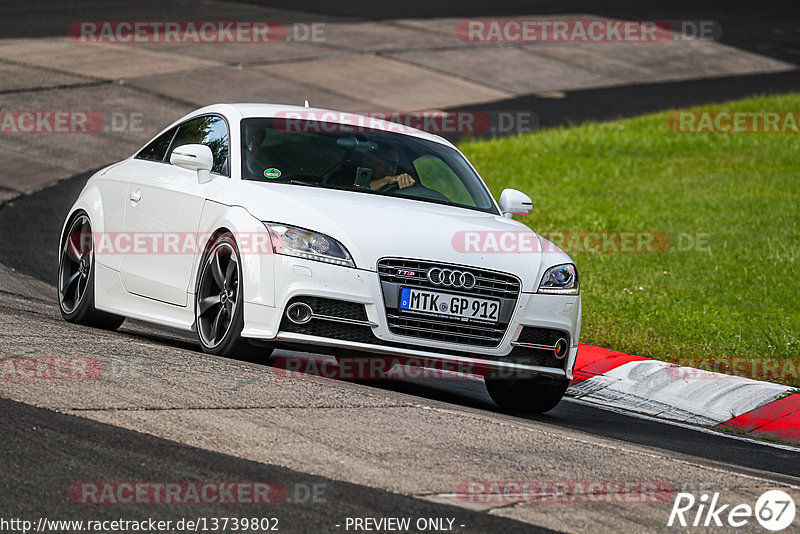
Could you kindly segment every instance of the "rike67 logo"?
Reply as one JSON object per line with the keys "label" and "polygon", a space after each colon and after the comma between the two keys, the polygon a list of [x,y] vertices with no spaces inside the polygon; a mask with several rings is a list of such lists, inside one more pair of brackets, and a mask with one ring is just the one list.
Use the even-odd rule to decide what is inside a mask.
{"label": "rike67 logo", "polygon": [[753,518],[762,527],[770,531],[781,531],[792,525],[796,512],[795,503],[792,497],[782,490],[768,490],[759,497],[754,506],[746,503],[734,504],[720,502],[720,493],[716,492],[711,495],[704,493],[697,499],[693,494],[680,492],[676,495],[667,525],[669,527],[751,527],[746,529],[751,532],[754,526]]}

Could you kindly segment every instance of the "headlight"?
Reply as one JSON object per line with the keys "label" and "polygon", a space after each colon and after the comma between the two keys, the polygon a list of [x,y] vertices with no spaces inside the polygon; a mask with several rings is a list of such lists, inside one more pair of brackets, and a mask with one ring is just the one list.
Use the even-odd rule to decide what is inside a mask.
{"label": "headlight", "polygon": [[572,264],[564,264],[549,268],[546,272],[543,277],[538,290],[539,293],[563,294],[574,295],[579,294],[579,286],[577,268]]}
{"label": "headlight", "polygon": [[344,266],[356,267],[348,251],[341,243],[329,236],[319,233],[304,229],[276,223],[264,222],[270,234],[274,254],[275,253]]}

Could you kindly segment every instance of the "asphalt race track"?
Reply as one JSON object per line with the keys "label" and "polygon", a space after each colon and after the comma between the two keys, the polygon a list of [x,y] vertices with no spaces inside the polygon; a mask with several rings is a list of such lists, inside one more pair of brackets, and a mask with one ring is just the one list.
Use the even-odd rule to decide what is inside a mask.
{"label": "asphalt race track", "polygon": [[[0,519],[53,520],[173,520],[222,517],[277,518],[282,532],[347,532],[347,518],[450,518],[453,532],[665,532],[674,493],[710,494],[722,491],[726,504],[753,503],[765,490],[780,487],[800,499],[800,455],[795,447],[622,413],[567,399],[544,416],[498,412],[479,380],[392,380],[351,382],[317,378],[287,379],[267,361],[239,361],[202,354],[192,334],[127,320],[116,333],[69,325],[60,317],[55,292],[58,235],[66,213],[93,170],[88,169],[0,205],[0,362],[16,357],[87,358],[105,370],[97,380],[0,380]],[[575,90],[568,99],[552,99],[533,93],[485,102],[481,110],[535,109],[543,126],[597,120],[747,95],[797,90],[798,70],[780,72]],[[631,2],[603,12],[585,5],[548,2],[540,13],[588,12],[620,18],[631,12],[642,18],[717,18],[729,29],[722,43],[788,63],[800,62],[796,18],[789,2],[757,13],[750,4],[723,4],[708,10],[675,4],[668,9],[641,11]],[[99,482],[273,482],[286,489],[286,499],[275,504],[89,504],[76,502],[72,487]],[[596,481],[659,481],[671,490],[657,502],[485,502],[462,493],[465,482],[490,480],[583,482]],[[373,3],[351,2],[250,2],[295,12],[296,20],[375,20],[520,14],[533,11],[527,2],[495,3],[470,1],[447,7],[431,2]],[[18,9],[0,21],[1,38],[60,36],[71,20],[140,18],[163,7],[155,1],[134,8],[124,2],[82,3],[72,11],[56,2],[37,2],[37,9]],[[163,8],[163,17],[179,19],[193,4],[177,2]],[[277,351],[276,357],[309,358],[309,354]],[[754,519],[745,531],[760,531]]]}
{"label": "asphalt race track", "polygon": [[[325,503],[281,505],[259,511],[259,515],[278,516],[287,531],[325,530],[346,517],[375,516],[455,516],[472,531],[499,532],[516,530],[509,520],[436,503],[414,501],[409,497],[303,473],[196,448],[108,425],[4,400],[2,410],[7,437],[3,440],[4,458],[22,459],[3,477],[7,487],[2,508],[20,510],[14,515],[94,519],[117,516],[123,511],[115,507],[79,507],[64,499],[65,489],[76,480],[197,480],[199,471],[206,480],[281,480],[285,485],[323,483],[328,490]],[[413,397],[415,403],[481,415],[500,424],[522,423],[543,432],[556,431],[650,452],[655,455],[726,473],[753,476],[781,484],[797,484],[800,458],[796,450],[729,436],[625,415],[568,400],[546,415],[530,417],[497,412],[479,381],[385,381],[356,384],[371,394],[392,402]],[[0,227],[16,229],[0,236],[0,255],[7,267],[50,283],[58,264],[53,244],[57,242],[62,216],[89,176],[84,174],[0,208]],[[127,359],[128,349],[133,344],[157,345],[204,359],[191,335],[129,321],[116,333],[103,333],[116,356]],[[37,301],[28,320],[49,331],[48,323],[60,323],[54,301]],[[181,508],[165,510],[163,506],[153,510],[139,509],[131,517],[181,518],[187,514]],[[94,332],[82,330],[72,342],[93,345]],[[212,517],[214,510],[192,507],[192,515]],[[69,457],[69,469],[54,476],[53,469],[61,464]],[[71,333],[73,329],[63,322],[58,330]],[[226,514],[238,515],[242,510],[226,508]],[[137,349],[130,350],[132,358],[140,358]],[[280,351],[286,356],[305,357]],[[347,388],[354,384],[338,383]],[[591,461],[575,458],[573,462]]]}
{"label": "asphalt race track", "polygon": [[[255,505],[239,504],[225,509],[228,516],[277,518],[280,530],[304,532],[329,530],[344,517],[381,516],[404,516],[457,517],[478,531],[495,532],[514,532],[515,522],[486,514],[455,509],[446,505],[427,502],[353,484],[349,484],[181,445],[173,442],[68,415],[63,415],[6,400],[0,400],[0,418],[4,431],[4,458],[27,459],[11,465],[4,477],[5,491],[13,490],[20,502],[16,514],[28,517],[69,517],[73,519],[112,520],[122,516],[134,520],[156,516],[161,520],[178,520],[187,515],[182,509],[161,505],[155,512],[140,508],[131,515],[127,505],[77,508],[70,500],[65,500],[63,488],[71,486],[75,479],[118,480],[122,478],[133,480],[281,480],[287,490],[287,502],[279,504]],[[198,517],[215,517],[220,512],[210,505],[192,506],[192,514]],[[536,528],[535,532],[553,532]],[[315,503],[309,494],[317,496]]]}

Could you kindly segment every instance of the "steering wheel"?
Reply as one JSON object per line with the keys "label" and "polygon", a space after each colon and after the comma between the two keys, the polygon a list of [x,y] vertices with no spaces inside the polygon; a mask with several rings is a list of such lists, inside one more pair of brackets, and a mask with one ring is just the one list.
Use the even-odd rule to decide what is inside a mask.
{"label": "steering wheel", "polygon": [[378,191],[382,193],[391,193],[395,196],[400,197],[405,197],[407,192],[409,198],[437,200],[447,202],[452,202],[449,198],[443,194],[435,190],[422,185],[419,181],[415,181],[415,183],[402,189],[397,183],[389,183]]}
{"label": "steering wheel", "polygon": [[[397,182],[392,182],[377,190],[382,193],[386,193],[393,192],[400,189]],[[404,189],[410,188],[418,185],[418,182],[416,182]]]}

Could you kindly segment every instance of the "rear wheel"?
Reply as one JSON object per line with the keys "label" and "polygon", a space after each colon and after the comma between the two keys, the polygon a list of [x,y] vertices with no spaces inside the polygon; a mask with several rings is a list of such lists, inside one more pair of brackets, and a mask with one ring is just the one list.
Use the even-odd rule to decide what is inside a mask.
{"label": "rear wheel", "polygon": [[544,413],[554,408],[562,399],[569,384],[567,379],[523,378],[497,378],[487,377],[485,381],[487,390],[493,401],[502,409],[513,411],[520,411],[532,413]]}
{"label": "rear wheel", "polygon": [[70,222],[62,244],[58,275],[58,296],[61,313],[64,319],[73,323],[113,330],[119,327],[126,320],[122,316],[100,311],[95,308],[94,267],[94,255],[91,223],[86,213],[79,213]]}
{"label": "rear wheel", "polygon": [[195,301],[196,330],[203,352],[248,360],[266,360],[272,352],[271,348],[264,346],[255,346],[247,339],[241,337],[244,321],[242,272],[239,252],[232,234],[226,232],[217,236],[204,255],[199,271]]}

